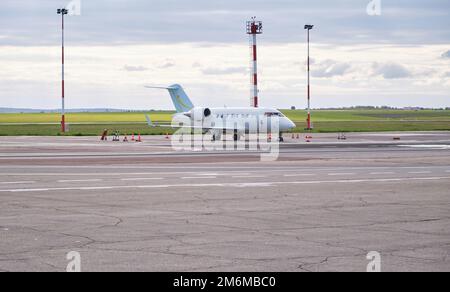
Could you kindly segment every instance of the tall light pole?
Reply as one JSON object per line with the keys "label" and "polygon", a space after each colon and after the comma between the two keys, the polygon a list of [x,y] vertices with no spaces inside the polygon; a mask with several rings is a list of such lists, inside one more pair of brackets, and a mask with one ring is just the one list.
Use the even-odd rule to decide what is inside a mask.
{"label": "tall light pole", "polygon": [[68,14],[68,10],[64,8],[62,9],[58,9],[57,12],[58,15],[61,15],[62,25],[62,96],[61,123],[61,132],[64,133],[66,132],[65,113],[65,88],[64,79],[65,75],[64,66],[64,61],[65,57],[64,50],[64,16]]}
{"label": "tall light pole", "polygon": [[257,21],[255,16],[252,20],[247,22],[247,33],[250,37],[251,59],[251,107],[259,108],[259,99],[258,80],[258,76],[257,53],[257,35],[263,34],[263,26],[261,21]]}
{"label": "tall light pole", "polygon": [[305,25],[305,30],[307,30],[307,35],[308,55],[307,65],[308,79],[307,94],[308,102],[308,108],[307,127],[306,131],[307,130],[311,131],[313,128],[312,129],[311,114],[311,97],[310,78],[310,32],[314,27],[314,25]]}

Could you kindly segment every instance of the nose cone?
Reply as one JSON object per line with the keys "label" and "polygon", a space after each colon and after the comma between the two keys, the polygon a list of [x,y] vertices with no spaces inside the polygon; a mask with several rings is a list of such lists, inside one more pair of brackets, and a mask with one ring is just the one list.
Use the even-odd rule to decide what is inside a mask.
{"label": "nose cone", "polygon": [[296,128],[297,127],[295,123],[291,121],[289,121],[290,123],[290,128],[291,130]]}
{"label": "nose cone", "polygon": [[286,131],[291,130],[295,128],[296,128],[295,122],[294,124],[291,120],[287,119],[289,118],[284,118],[282,122],[281,123],[281,127],[283,131]]}

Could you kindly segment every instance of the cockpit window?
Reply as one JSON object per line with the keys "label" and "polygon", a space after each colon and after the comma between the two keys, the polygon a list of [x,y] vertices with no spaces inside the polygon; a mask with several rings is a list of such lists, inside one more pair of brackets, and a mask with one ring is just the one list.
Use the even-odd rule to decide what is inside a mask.
{"label": "cockpit window", "polygon": [[270,117],[283,117],[285,116],[281,113],[277,112],[269,112],[265,114],[265,116]]}

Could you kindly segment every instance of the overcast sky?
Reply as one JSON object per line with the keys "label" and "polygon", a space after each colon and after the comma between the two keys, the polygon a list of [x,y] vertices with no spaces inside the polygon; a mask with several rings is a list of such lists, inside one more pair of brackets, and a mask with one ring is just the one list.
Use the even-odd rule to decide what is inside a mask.
{"label": "overcast sky", "polygon": [[[182,84],[197,106],[249,106],[250,100],[248,37],[245,33],[245,21],[256,15],[264,24],[264,34],[259,37],[261,106],[284,108],[292,106],[304,107],[306,103],[306,50],[304,24],[313,22],[316,26],[312,33],[313,107],[333,107],[357,105],[376,105],[442,107],[450,106],[450,0],[381,0],[381,16],[368,16],[366,9],[371,0],[336,0],[314,1],[292,0],[207,0],[81,0],[81,15],[66,17],[66,57],[67,107],[74,108],[105,107],[139,109],[173,109],[167,93],[144,89],[145,84],[163,85]],[[56,14],[56,9],[67,5],[71,0],[1,0],[0,5],[0,107],[58,108],[60,103],[60,19]]]}

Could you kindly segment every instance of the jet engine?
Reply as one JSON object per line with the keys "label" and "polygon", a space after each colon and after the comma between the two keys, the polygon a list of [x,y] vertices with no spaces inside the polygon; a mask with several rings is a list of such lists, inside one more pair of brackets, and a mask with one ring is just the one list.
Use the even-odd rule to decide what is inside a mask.
{"label": "jet engine", "polygon": [[196,121],[201,121],[205,119],[210,117],[212,114],[211,110],[208,108],[196,108],[191,111],[191,118]]}

